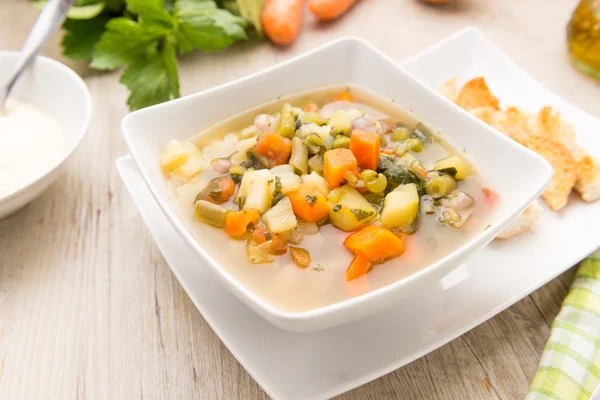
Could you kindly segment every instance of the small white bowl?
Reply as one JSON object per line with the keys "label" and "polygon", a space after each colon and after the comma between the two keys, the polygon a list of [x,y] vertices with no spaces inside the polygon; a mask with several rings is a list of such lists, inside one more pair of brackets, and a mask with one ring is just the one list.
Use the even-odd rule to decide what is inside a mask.
{"label": "small white bowl", "polygon": [[[40,172],[39,176],[16,191],[7,196],[0,198],[0,219],[12,214],[35,198],[51,184],[59,175],[65,162],[77,147],[85,135],[91,116],[92,106],[90,94],[83,80],[73,71],[61,63],[43,56],[38,56],[34,62],[21,77],[14,89],[10,97],[24,103],[30,104],[51,115],[59,122],[64,131],[66,142],[64,154],[50,169]],[[14,51],[0,51],[0,84],[4,84],[12,73],[21,53]]]}
{"label": "small white bowl", "polygon": [[[484,247],[543,191],[552,176],[552,169],[547,161],[496,131],[450,102],[412,77],[384,54],[360,39],[344,38],[250,76],[190,96],[132,113],[123,120],[122,127],[126,143],[148,187],[173,226],[189,247],[199,255],[235,295],[261,316],[282,329],[300,332],[315,331],[359,319],[397,301],[410,294],[436,282],[459,265],[475,251]],[[209,124],[222,120],[248,108],[284,95],[316,87],[336,83],[352,83],[368,88],[380,95],[395,100],[399,105],[410,108],[423,120],[441,128],[445,137],[465,148],[467,157],[502,199],[489,227],[470,241],[439,261],[405,278],[374,291],[334,304],[303,312],[285,312],[277,309],[247,288],[221,264],[235,262],[219,251],[218,240],[197,241],[182,221],[174,204],[170,201],[166,182],[158,164],[159,155],[170,139],[185,139]]]}

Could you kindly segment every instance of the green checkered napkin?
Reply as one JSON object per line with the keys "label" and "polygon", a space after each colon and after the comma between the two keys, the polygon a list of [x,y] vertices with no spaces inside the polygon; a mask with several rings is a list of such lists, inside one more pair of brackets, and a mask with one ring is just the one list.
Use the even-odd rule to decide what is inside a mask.
{"label": "green checkered napkin", "polygon": [[537,371],[528,394],[526,400],[556,399],[561,400],[579,400],[588,399],[600,383],[600,249],[582,262],[577,272],[569,293],[563,303],[561,310],[553,323],[550,337],[546,345]]}

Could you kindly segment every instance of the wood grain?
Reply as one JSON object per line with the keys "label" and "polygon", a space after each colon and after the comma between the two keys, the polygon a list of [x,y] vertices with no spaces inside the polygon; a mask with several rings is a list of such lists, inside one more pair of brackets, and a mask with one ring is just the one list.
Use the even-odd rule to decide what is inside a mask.
{"label": "wood grain", "polygon": [[[89,135],[68,165],[66,173],[38,199],[13,216],[0,222],[0,399],[163,399],[167,398],[204,399],[266,399],[265,394],[225,348],[194,307],[170,271],[150,237],[115,172],[114,159],[127,153],[119,131],[119,122],[126,114],[126,90],[118,84],[118,73],[98,74],[61,57],[58,36],[46,48],[44,53],[68,63],[83,76],[92,93],[95,109]],[[565,25],[577,1],[459,0],[446,7],[431,7],[415,0],[362,0],[344,19],[330,24],[318,24],[307,15],[300,41],[290,48],[278,49],[264,43],[242,43],[220,54],[194,54],[181,61],[182,94],[189,94],[266,67],[342,35],[359,35],[399,60],[435,42],[466,25],[477,24],[529,73],[570,101],[594,114],[600,115],[600,104],[596,100],[599,86],[573,70],[565,53]],[[401,369],[343,395],[339,399],[522,399],[534,374],[553,319],[557,313],[573,275],[572,269],[504,312],[447,345]],[[37,13],[25,0],[3,0],[0,9],[0,49],[18,49]]]}

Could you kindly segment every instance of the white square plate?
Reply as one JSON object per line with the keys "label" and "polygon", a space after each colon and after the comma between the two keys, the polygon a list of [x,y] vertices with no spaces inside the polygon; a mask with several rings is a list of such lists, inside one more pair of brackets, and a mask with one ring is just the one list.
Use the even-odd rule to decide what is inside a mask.
{"label": "white square plate", "polygon": [[[507,242],[494,242],[469,262],[427,289],[393,308],[344,326],[310,334],[294,334],[277,329],[252,312],[226,290],[213,273],[199,263],[195,255],[180,239],[152,196],[131,158],[125,157],[117,161],[118,170],[139,211],[167,262],[197,308],[226,346],[268,394],[275,399],[323,399],[335,396],[386,374],[436,349],[497,314],[560,274],[600,245],[600,238],[589,235],[593,218],[597,221],[600,214],[600,204],[586,205],[574,201],[557,220],[546,212],[535,235],[526,234]],[[511,76],[503,81],[509,82],[521,75],[529,88],[533,84],[537,93],[523,92],[542,99],[539,104],[556,104],[577,128],[582,143],[592,151],[600,149],[600,138],[594,140],[591,132],[600,130],[600,122],[565,102],[523,73],[477,30],[471,28],[459,33],[404,63],[404,67],[416,74],[427,65],[440,65],[441,58],[447,66],[445,54],[479,43],[469,60],[475,65],[484,65],[486,57],[493,55],[504,64],[500,68]],[[423,77],[432,88],[451,76],[434,76],[430,73]],[[584,211],[570,210],[577,207],[584,208],[590,220],[570,221]],[[572,246],[553,246],[559,240],[568,241]],[[471,76],[456,69],[456,75],[466,79]],[[560,229],[570,229],[568,234],[577,236],[570,240]],[[473,75],[486,70],[468,69]],[[372,340],[373,332],[377,332],[377,340]],[[578,224],[583,231],[572,229]],[[553,226],[556,231],[544,232]],[[551,234],[562,235],[555,240]]]}
{"label": "white square plate", "polygon": [[[268,69],[232,82],[189,96],[132,113],[123,120],[122,128],[126,143],[147,185],[165,214],[183,240],[216,274],[229,290],[257,313],[280,328],[292,331],[316,331],[359,319],[378,311],[427,286],[433,284],[478,250],[485,246],[541,193],[551,178],[552,170],[546,160],[494,130],[463,110],[448,102],[433,90],[429,89],[403,70],[397,64],[368,43],[356,38],[342,38]],[[342,82],[362,86],[413,111],[423,121],[440,128],[442,137],[464,149],[465,155],[498,194],[500,200],[489,220],[489,228],[473,235],[472,239],[432,264],[390,284],[336,303],[305,311],[291,312],[275,307],[243,282],[232,271],[231,266],[240,263],[239,253],[223,251],[223,239],[227,238],[225,233],[205,224],[196,224],[199,234],[197,239],[182,220],[175,203],[171,201],[164,175],[159,166],[158,159],[165,146],[174,138],[184,140],[206,126],[280,96],[330,84]],[[510,164],[497,157],[498,151],[511,157]],[[336,60],[336,68],[330,68],[331,60]],[[391,260],[389,264],[400,263],[400,260]]]}

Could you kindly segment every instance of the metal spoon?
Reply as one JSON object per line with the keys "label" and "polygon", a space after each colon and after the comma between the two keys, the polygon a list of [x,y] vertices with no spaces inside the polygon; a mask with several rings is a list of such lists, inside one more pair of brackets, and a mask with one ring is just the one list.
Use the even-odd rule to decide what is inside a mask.
{"label": "metal spoon", "polygon": [[4,109],[4,105],[6,100],[17,81],[24,71],[31,63],[35,58],[51,36],[62,24],[71,5],[74,0],[48,0],[31,30],[21,50],[21,56],[18,61],[13,75],[5,86],[0,89],[0,112]]}

